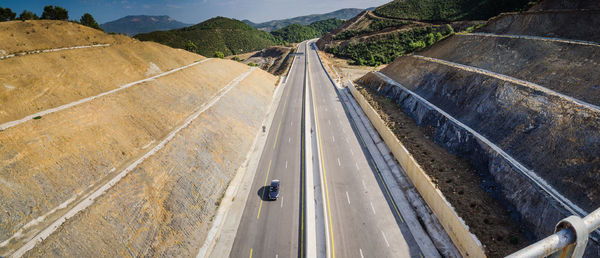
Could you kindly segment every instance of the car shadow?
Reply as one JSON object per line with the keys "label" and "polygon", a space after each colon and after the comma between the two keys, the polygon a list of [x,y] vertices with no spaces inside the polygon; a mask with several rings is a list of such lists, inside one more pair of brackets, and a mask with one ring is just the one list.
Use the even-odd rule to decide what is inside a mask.
{"label": "car shadow", "polygon": [[258,191],[257,193],[259,197],[262,201],[273,201],[268,198],[269,190],[269,186],[262,186]]}

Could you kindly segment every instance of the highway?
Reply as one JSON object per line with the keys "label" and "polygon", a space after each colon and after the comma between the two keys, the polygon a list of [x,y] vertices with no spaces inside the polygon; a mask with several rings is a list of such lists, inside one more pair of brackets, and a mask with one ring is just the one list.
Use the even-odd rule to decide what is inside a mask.
{"label": "highway", "polygon": [[[252,186],[233,245],[230,257],[301,257],[300,226],[301,205],[300,195],[302,151],[301,147],[302,113],[305,61],[304,53],[306,48],[306,44],[300,44],[291,70],[287,79],[282,97],[273,120]],[[280,196],[277,201],[261,200],[263,187],[269,185],[272,179],[281,179]]]}
{"label": "highway", "polygon": [[[393,202],[389,192],[350,115],[340,100],[338,93],[320,63],[315,48],[311,44],[301,43],[299,47],[268,135],[235,238],[230,257],[306,257],[306,237],[316,237],[319,256],[338,257],[422,257],[423,255],[397,207]],[[305,173],[304,146],[311,146],[313,170],[308,170],[314,178],[315,200],[305,201]],[[274,179],[281,179],[281,197],[275,201],[262,200],[262,189]],[[306,205],[315,205],[317,236],[306,236]],[[303,133],[304,112],[308,112],[307,133],[312,144],[305,145]],[[305,110],[303,106],[304,95],[308,98]],[[308,187],[313,188],[310,181]]]}
{"label": "highway", "polygon": [[309,65],[309,84],[315,116],[321,178],[324,182],[326,221],[329,238],[328,243],[328,253],[330,257],[418,257],[422,254],[415,241],[394,204],[380,179],[374,162],[364,145],[349,115],[345,109],[335,88],[319,62],[315,48],[311,46],[307,52]]}

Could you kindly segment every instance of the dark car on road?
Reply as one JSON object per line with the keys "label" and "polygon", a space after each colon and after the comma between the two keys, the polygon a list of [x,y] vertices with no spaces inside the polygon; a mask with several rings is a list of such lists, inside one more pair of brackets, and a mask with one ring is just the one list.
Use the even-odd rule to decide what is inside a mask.
{"label": "dark car on road", "polygon": [[280,186],[280,181],[276,179],[274,180],[272,180],[271,184],[269,187],[269,191],[268,196],[270,200],[277,200],[278,196],[279,198]]}

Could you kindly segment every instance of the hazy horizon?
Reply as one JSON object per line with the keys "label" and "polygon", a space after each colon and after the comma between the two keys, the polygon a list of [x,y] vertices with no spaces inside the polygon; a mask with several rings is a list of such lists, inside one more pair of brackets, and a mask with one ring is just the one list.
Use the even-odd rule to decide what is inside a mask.
{"label": "hazy horizon", "polygon": [[235,0],[218,1],[214,0],[183,0],[179,1],[167,0],[163,1],[155,0],[142,1],[138,0],[68,0],[58,1],[36,0],[25,1],[19,0],[0,1],[0,7],[9,8],[18,15],[25,9],[41,15],[45,5],[57,5],[69,10],[69,20],[78,19],[85,13],[91,13],[99,24],[106,23],[130,15],[167,15],[181,22],[195,24],[216,16],[222,16],[242,20],[246,19],[258,23],[269,21],[313,14],[322,14],[345,8],[366,8],[378,6],[390,1],[386,0],[368,0],[364,1],[354,0],[345,1],[335,0],[307,0],[303,1],[285,0],[257,0],[253,1]]}

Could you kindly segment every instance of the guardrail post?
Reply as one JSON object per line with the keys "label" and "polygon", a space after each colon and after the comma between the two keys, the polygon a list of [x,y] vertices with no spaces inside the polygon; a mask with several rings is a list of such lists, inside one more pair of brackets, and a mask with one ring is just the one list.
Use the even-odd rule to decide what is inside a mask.
{"label": "guardrail post", "polygon": [[551,257],[568,257],[579,258],[583,256],[588,240],[588,235],[589,235],[587,226],[581,218],[577,216],[571,216],[562,220],[557,224],[555,229],[555,233],[568,228],[574,231],[576,238],[574,244],[568,245],[558,252],[554,253]]}

